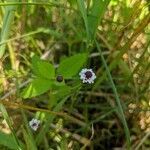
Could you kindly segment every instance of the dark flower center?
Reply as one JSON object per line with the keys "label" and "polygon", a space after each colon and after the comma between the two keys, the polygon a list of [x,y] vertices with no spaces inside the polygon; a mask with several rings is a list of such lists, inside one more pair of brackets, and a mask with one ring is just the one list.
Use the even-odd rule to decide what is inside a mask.
{"label": "dark flower center", "polygon": [[36,124],[38,123],[33,123],[32,125],[33,127],[38,125]]}
{"label": "dark flower center", "polygon": [[85,71],[85,75],[87,79],[91,78],[92,76],[92,72],[91,71],[87,71],[86,73]]}
{"label": "dark flower center", "polygon": [[56,77],[56,79],[58,82],[62,82],[63,80],[63,76],[59,75]]}

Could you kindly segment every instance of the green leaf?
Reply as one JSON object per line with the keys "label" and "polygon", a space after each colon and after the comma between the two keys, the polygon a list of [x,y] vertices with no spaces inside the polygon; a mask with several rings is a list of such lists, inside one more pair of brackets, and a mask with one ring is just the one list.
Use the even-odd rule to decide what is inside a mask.
{"label": "green leaf", "polygon": [[33,150],[37,150],[35,143],[36,142],[32,140],[30,136],[30,133],[29,135],[23,127],[22,131],[23,135],[26,145],[26,149],[29,150],[29,149]]}
{"label": "green leaf", "polygon": [[89,14],[88,15],[88,26],[90,27],[89,30],[90,34],[92,37],[93,39],[94,37],[95,36],[98,25],[101,20],[103,16],[106,11],[108,5],[110,1],[111,0],[93,0],[93,4]]}
{"label": "green leaf", "polygon": [[[0,36],[0,43],[3,42],[8,39],[10,32],[12,26],[11,25],[14,20],[15,12],[17,10],[17,6],[7,6],[3,9],[5,10],[4,13],[5,11],[3,18],[3,20],[1,20],[2,24]],[[5,50],[6,44],[2,44],[1,46],[0,44],[0,58],[1,60],[4,54],[5,54]]]}
{"label": "green leaf", "polygon": [[21,94],[22,97],[26,99],[27,98],[35,97],[36,96],[40,95],[44,93],[50,89],[51,89],[52,85],[52,81],[44,79],[38,78],[37,78],[33,80],[28,87],[27,86]]}
{"label": "green leaf", "polygon": [[0,132],[0,145],[2,145],[8,147],[10,149],[11,149],[17,150],[18,149],[18,145],[17,145],[15,140],[14,139],[12,134],[7,134]]}
{"label": "green leaf", "polygon": [[67,96],[69,96],[69,95],[71,92],[71,88],[68,86],[64,84],[57,85],[59,84],[54,84],[53,86],[53,90],[50,94],[51,99],[50,102],[51,107],[55,107],[58,102],[59,101],[63,98]]}
{"label": "green leaf", "polygon": [[71,6],[71,7],[75,7],[77,3],[76,4],[76,0],[68,0],[68,1]]}
{"label": "green leaf", "polygon": [[37,56],[33,56],[32,61],[32,69],[35,74],[36,75],[41,78],[49,79],[53,79],[55,76],[55,70],[52,64],[49,63],[44,60],[42,60]]}
{"label": "green leaf", "polygon": [[87,38],[89,42],[90,39],[89,28],[88,24],[88,20],[86,8],[84,1],[85,0],[77,0],[77,3],[82,16],[82,18],[83,18],[86,30]]}
{"label": "green leaf", "polygon": [[75,76],[79,71],[86,61],[87,57],[87,54],[85,53],[81,53],[83,54],[78,54],[65,59],[60,62],[60,65],[57,71],[58,74],[60,74],[65,78],[69,78]]}
{"label": "green leaf", "polygon": [[[17,136],[14,131],[13,124],[13,123],[10,117],[7,112],[7,110],[6,110],[4,105],[2,104],[0,104],[0,111],[1,111],[3,116],[7,123],[10,129],[12,134],[10,134],[11,138],[11,140],[14,144],[15,142],[15,147],[18,147],[16,148],[17,150],[21,149],[22,146],[23,148],[23,145],[19,140],[17,137]],[[1,136],[5,136],[2,134],[1,134]],[[1,137],[0,138],[1,140]]]}

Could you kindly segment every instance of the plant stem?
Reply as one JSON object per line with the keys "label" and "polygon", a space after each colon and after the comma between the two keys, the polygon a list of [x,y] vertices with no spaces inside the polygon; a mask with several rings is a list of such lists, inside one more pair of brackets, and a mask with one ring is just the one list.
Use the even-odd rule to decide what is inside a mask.
{"label": "plant stem", "polygon": [[130,149],[131,142],[130,139],[130,134],[129,130],[125,117],[121,103],[120,98],[119,98],[117,90],[113,80],[110,72],[104,57],[97,41],[95,40],[96,45],[101,57],[104,67],[105,67],[108,78],[112,87],[112,89],[114,93],[117,105],[118,105],[118,112],[120,113],[119,117],[121,120],[123,124],[124,128],[127,141],[127,144],[128,150]]}

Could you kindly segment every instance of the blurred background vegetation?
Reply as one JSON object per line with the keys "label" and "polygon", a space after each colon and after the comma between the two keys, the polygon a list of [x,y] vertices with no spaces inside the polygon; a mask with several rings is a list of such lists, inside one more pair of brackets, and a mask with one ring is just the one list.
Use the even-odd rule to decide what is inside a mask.
{"label": "blurred background vegetation", "polygon": [[[71,150],[87,149],[100,150],[119,150],[123,149],[142,150],[146,150],[150,149],[150,49],[149,45],[150,41],[150,0],[39,0],[0,0],[0,92],[1,102],[0,107],[1,111],[0,116],[0,141],[1,149],[33,149],[46,150],[50,149]],[[31,57],[36,54],[57,66],[62,58],[76,54],[82,52],[87,52],[89,56],[87,67],[93,69],[97,76],[97,80],[93,85],[87,86],[83,85],[74,95],[68,95],[69,97],[61,109],[67,116],[56,116],[51,120],[46,120],[41,124],[46,127],[33,134],[28,127],[28,118],[32,118],[36,113],[36,116],[44,117],[44,113],[41,109],[48,110],[49,93],[27,100],[23,100],[20,96],[20,91],[28,82],[31,77]],[[107,65],[107,67],[115,84],[125,116],[130,133],[123,128],[122,122],[118,115],[118,107],[115,94],[113,92],[109,78],[107,78],[107,72],[95,42],[96,39]]]}

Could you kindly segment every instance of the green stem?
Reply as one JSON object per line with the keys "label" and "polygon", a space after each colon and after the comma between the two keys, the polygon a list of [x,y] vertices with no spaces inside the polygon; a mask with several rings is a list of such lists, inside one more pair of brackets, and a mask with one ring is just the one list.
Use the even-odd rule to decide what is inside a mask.
{"label": "green stem", "polygon": [[29,33],[22,35],[21,35],[17,37],[16,37],[10,39],[4,40],[0,42],[0,46],[2,46],[2,45],[15,40],[23,38],[36,34],[43,32],[45,31],[41,29],[40,29],[36,31],[33,31]]}
{"label": "green stem", "polygon": [[58,7],[62,8],[69,9],[76,11],[78,11],[76,9],[69,7],[63,5],[63,4],[51,2],[8,2],[6,3],[0,3],[0,6],[10,6],[15,5],[13,6],[18,5],[42,5],[43,7],[43,5],[51,7]]}
{"label": "green stem", "polygon": [[110,72],[104,57],[101,50],[99,45],[97,41],[95,40],[96,45],[101,57],[104,67],[105,67],[108,78],[112,87],[112,89],[114,93],[116,100],[116,102],[118,106],[118,110],[120,114],[119,117],[121,120],[123,124],[124,128],[127,141],[127,146],[129,150],[130,148],[131,143],[130,138],[130,134],[129,130],[125,117],[122,106],[120,100],[120,98],[119,98],[117,90],[113,80]]}

